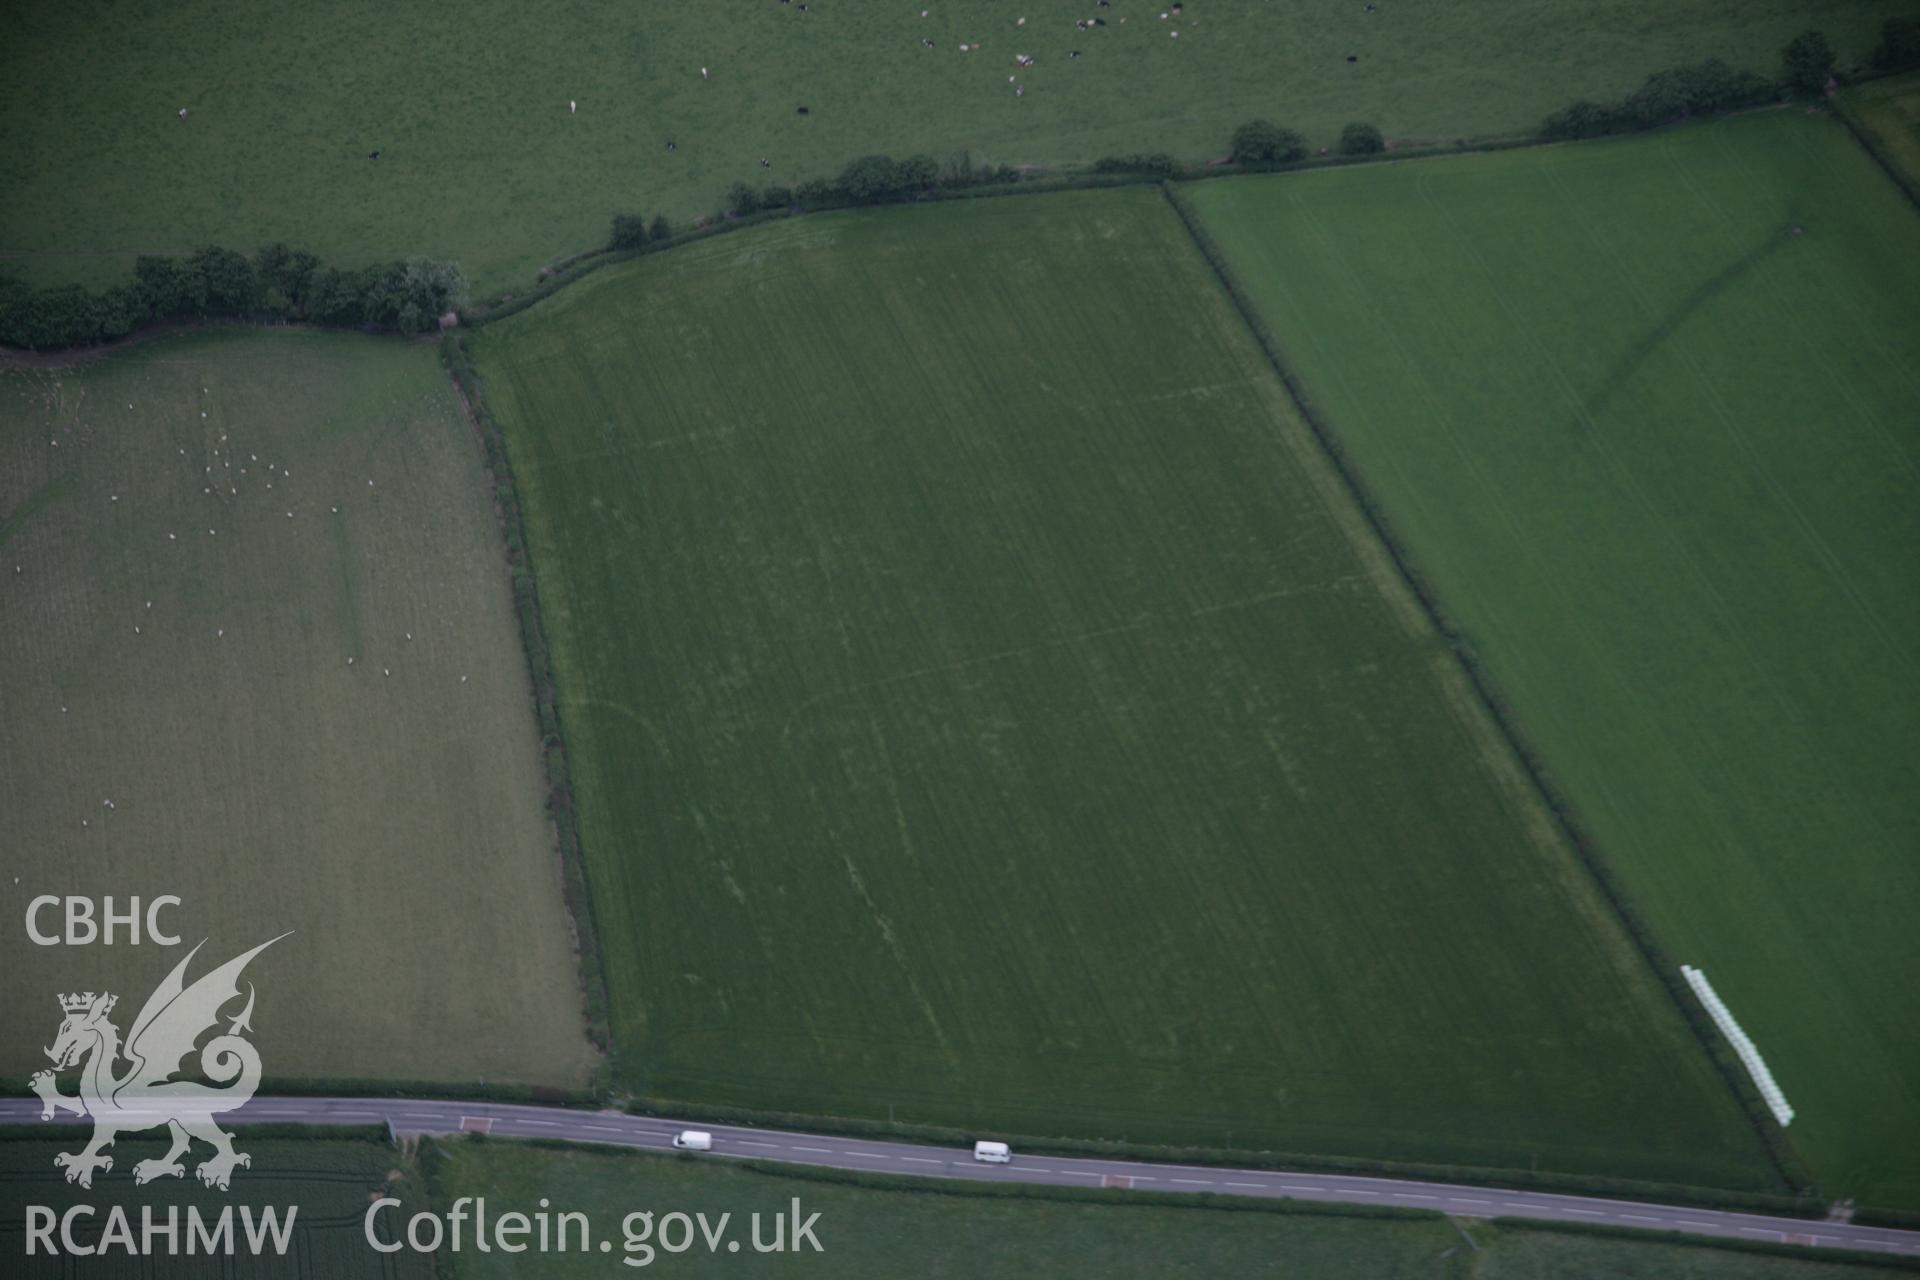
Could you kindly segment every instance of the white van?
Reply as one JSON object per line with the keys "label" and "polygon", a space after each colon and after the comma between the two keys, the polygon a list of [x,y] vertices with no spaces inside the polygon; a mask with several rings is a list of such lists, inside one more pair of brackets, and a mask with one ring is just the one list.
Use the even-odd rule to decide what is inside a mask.
{"label": "white van", "polygon": [[672,1140],[673,1147],[690,1151],[710,1151],[712,1147],[712,1135],[707,1131],[685,1130],[676,1134]]}
{"label": "white van", "polygon": [[973,1154],[976,1161],[991,1163],[1008,1164],[1011,1160],[1011,1149],[1005,1142],[977,1141],[974,1145]]}

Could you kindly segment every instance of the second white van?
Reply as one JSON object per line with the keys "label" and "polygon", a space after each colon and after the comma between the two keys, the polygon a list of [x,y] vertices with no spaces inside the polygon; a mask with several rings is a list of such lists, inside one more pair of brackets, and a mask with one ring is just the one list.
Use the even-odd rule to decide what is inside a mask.
{"label": "second white van", "polygon": [[1011,1162],[1011,1150],[1007,1143],[990,1141],[976,1141],[973,1150],[974,1159],[981,1162],[1005,1164]]}

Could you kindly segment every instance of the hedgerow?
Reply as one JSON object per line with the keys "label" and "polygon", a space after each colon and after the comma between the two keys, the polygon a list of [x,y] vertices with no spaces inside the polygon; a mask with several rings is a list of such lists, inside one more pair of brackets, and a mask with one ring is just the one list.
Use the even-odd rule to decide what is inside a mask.
{"label": "hedgerow", "polygon": [[331,327],[413,334],[433,329],[442,315],[466,302],[467,281],[457,264],[419,257],[351,270],[327,267],[313,254],[275,243],[251,257],[217,245],[180,257],[149,255],[136,259],[132,280],[95,293],[73,284],[33,290],[18,280],[0,277],[0,344],[40,351],[80,346],[120,338],[151,322],[227,318],[261,322],[306,322]]}

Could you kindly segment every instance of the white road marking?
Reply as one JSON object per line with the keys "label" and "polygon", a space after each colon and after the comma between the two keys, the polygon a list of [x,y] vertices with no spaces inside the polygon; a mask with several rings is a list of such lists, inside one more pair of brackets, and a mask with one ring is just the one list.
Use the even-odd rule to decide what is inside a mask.
{"label": "white road marking", "polygon": [[1052,1171],[1064,1176],[1076,1176],[1094,1178],[1100,1178],[1104,1175],[1077,1170],[1061,1169]]}
{"label": "white road marking", "polygon": [[1454,1197],[1454,1203],[1485,1205],[1491,1205],[1493,1202],[1489,1200],[1464,1197]]}
{"label": "white road marking", "polygon": [[810,1146],[796,1145],[790,1145],[788,1149],[796,1151],[801,1151],[820,1154],[832,1154],[831,1149]]}
{"label": "white road marking", "polygon": [[1311,1186],[1305,1186],[1294,1184],[1281,1184],[1281,1189],[1289,1191],[1310,1192],[1317,1192],[1319,1188]]}
{"label": "white road marking", "polygon": [[1171,1182],[1189,1185],[1213,1185],[1212,1180],[1200,1180],[1180,1178],[1174,1178],[1170,1180]]}
{"label": "white road marking", "polygon": [[1714,1230],[1719,1228],[1717,1224],[1694,1220],[1677,1220],[1679,1225],[1696,1229]]}
{"label": "white road marking", "polygon": [[1233,1187],[1264,1189],[1268,1184],[1258,1183],[1227,1181],[1223,1185]]}
{"label": "white road marking", "polygon": [[1396,1198],[1415,1200],[1437,1200],[1438,1196],[1427,1194],[1406,1192],[1396,1193]]}
{"label": "white road marking", "polygon": [[1563,1209],[1564,1212],[1586,1216],[1607,1216],[1601,1211],[1568,1207]]}
{"label": "white road marking", "polygon": [[1516,1202],[1502,1202],[1503,1207],[1525,1210],[1532,1210],[1535,1206],[1528,1203]]}
{"label": "white road marking", "polygon": [[1624,1220],[1628,1220],[1644,1222],[1656,1223],[1662,1220],[1654,1216],[1635,1214],[1630,1214],[1624,1213],[1619,1215]]}
{"label": "white road marking", "polygon": [[[621,1133],[626,1131],[617,1127],[609,1126],[585,1125],[583,1129],[599,1132],[606,1132]],[[755,1145],[768,1145],[766,1144],[752,1144]]]}
{"label": "white road marking", "polygon": [[903,1156],[899,1158],[904,1162],[911,1162],[938,1165],[943,1163],[936,1159],[921,1157]]}
{"label": "white road marking", "polygon": [[1380,1194],[1376,1191],[1341,1188],[1336,1188],[1337,1193],[1367,1196],[1376,1196]]}
{"label": "white road marking", "polygon": [[771,1149],[778,1149],[778,1144],[764,1142],[753,1140],[737,1139],[736,1142],[740,1145]]}
{"label": "white road marking", "polygon": [[840,1154],[852,1157],[867,1158],[888,1159],[893,1157],[886,1154],[843,1149]]}

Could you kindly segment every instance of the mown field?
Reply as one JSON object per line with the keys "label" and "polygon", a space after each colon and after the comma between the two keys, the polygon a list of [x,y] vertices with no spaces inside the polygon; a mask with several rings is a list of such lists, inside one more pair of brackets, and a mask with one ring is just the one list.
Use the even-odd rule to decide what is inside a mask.
{"label": "mown field", "polygon": [[[1525,130],[1575,96],[1617,98],[1657,69],[1712,56],[1772,74],[1783,42],[1817,21],[1849,64],[1865,60],[1883,18],[1911,9],[1903,0],[1837,0],[1812,13],[1798,0],[1509,0],[1501,5],[1319,4],[1303,0],[1198,0],[1165,24],[1155,8],[1116,0],[1099,31],[1076,30],[1095,4],[1040,4],[1024,12],[985,0],[885,7],[839,2],[540,6],[484,0],[456,11],[343,0],[269,9],[194,1],[168,4],[13,3],[0,53],[0,113],[9,123],[0,159],[0,268],[36,283],[115,283],[138,253],[185,253],[213,241],[247,251],[283,238],[344,266],[421,253],[462,261],[483,294],[530,286],[540,265],[603,243],[612,213],[639,209],[684,218],[712,213],[733,181],[796,183],[872,151],[959,153],[1011,164],[1087,161],[1109,153],[1167,150],[1193,162],[1222,155],[1232,126],[1253,115],[1280,118],[1330,146],[1345,122],[1368,118],[1394,137],[1441,138]],[[1006,79],[1020,53],[1034,55],[1020,98]]]}
{"label": "mown field", "polygon": [[[366,1245],[361,1223],[371,1196],[385,1193],[409,1202],[426,1199],[426,1186],[411,1162],[383,1143],[338,1139],[255,1139],[242,1130],[234,1146],[254,1159],[251,1167],[237,1171],[230,1192],[211,1192],[194,1179],[190,1158],[186,1176],[135,1186],[129,1171],[137,1160],[161,1157],[167,1148],[162,1131],[122,1137],[114,1147],[115,1167],[86,1191],[67,1183],[52,1161],[57,1152],[75,1150],[85,1131],[63,1128],[64,1140],[14,1136],[0,1141],[0,1258],[9,1277],[40,1278],[137,1277],[154,1280],[224,1275],[294,1280],[428,1280],[435,1275],[432,1256],[405,1251],[386,1258]],[[113,1207],[124,1211],[139,1248],[143,1207],[151,1206],[160,1225],[174,1209],[180,1223],[179,1256],[167,1256],[164,1236],[155,1237],[155,1254],[130,1258],[121,1246],[108,1241],[109,1254],[97,1257],[26,1255],[27,1205],[45,1206],[60,1216],[77,1204],[90,1205],[94,1213],[74,1218],[74,1237],[82,1246],[98,1247]],[[190,1207],[212,1231],[227,1207],[231,1207],[236,1256],[212,1263],[203,1255],[185,1256]],[[252,1211],[255,1223],[270,1209],[283,1224],[290,1209],[295,1221],[285,1254],[268,1252],[256,1258],[245,1246],[243,1209]]]}
{"label": "mown field", "polygon": [[1911,551],[1920,541],[1920,217],[1842,128],[1831,120],[1780,111],[1624,141],[1203,186],[1191,193],[1285,353],[1518,711],[1519,718],[1676,961],[1702,966],[1761,1050],[1797,1113],[1789,1134],[1830,1193],[1893,1206],[1920,1206],[1920,931],[1920,798],[1910,776],[1920,739],[1915,673],[1920,600]]}
{"label": "mown field", "polygon": [[477,444],[430,349],[340,334],[226,331],[162,337],[74,369],[0,369],[0,908],[0,1024],[17,1030],[0,1045],[0,1076],[20,1089],[61,1021],[56,992],[114,990],[122,1032],[182,952],[150,945],[32,946],[23,929],[28,901],[42,894],[183,899],[164,922],[190,944],[209,939],[195,974],[284,931],[295,930],[247,971],[260,992],[253,1025],[268,1075],[582,1084],[592,1069],[543,792],[529,688]]}
{"label": "mown field", "polygon": [[[441,1197],[485,1196],[491,1212],[530,1211],[545,1196],[555,1208],[589,1213],[597,1237],[612,1237],[616,1256],[624,1256],[622,1222],[631,1212],[650,1211],[657,1222],[669,1213],[705,1214],[710,1225],[729,1213],[728,1236],[750,1242],[752,1214],[762,1214],[762,1241],[771,1240],[773,1217],[798,1197],[823,1249],[776,1256],[707,1251],[701,1243],[680,1254],[656,1251],[653,1266],[686,1275],[728,1275],[758,1266],[770,1274],[858,1278],[912,1276],[1289,1277],[1316,1280],[1601,1280],[1870,1280],[1889,1271],[1820,1259],[1766,1256],[1656,1238],[1621,1239],[1467,1222],[1466,1235],[1440,1216],[1354,1217],[1310,1210],[1277,1212],[1256,1201],[1231,1210],[1194,1204],[1136,1203],[1123,1191],[1101,1200],[982,1194],[977,1185],[894,1178],[862,1186],[730,1164],[632,1154],[462,1142],[451,1145],[435,1176]],[[606,1272],[604,1257],[550,1254],[537,1259],[463,1253],[458,1274],[463,1277],[595,1275]]]}
{"label": "mown field", "polygon": [[816,217],[774,225],[606,270],[468,339],[518,474],[553,652],[614,1011],[617,1083],[648,1099],[1013,1132],[1589,1172],[1740,1186],[1768,1184],[1756,1142],[1729,1094],[1548,823],[1296,419],[1246,330],[1157,191],[1137,189]]}
{"label": "mown field", "polygon": [[1920,198],[1920,73],[1872,81],[1845,91],[1845,98],[1880,144],[1889,161],[1904,178],[1909,188]]}

